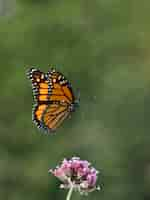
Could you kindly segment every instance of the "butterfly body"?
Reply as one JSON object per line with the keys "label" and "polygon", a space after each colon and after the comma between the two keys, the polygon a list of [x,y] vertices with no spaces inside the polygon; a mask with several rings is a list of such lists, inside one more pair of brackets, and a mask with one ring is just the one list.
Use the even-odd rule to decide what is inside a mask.
{"label": "butterfly body", "polygon": [[31,81],[32,85],[33,93],[35,104],[33,108],[32,117],[33,120],[36,124],[38,128],[42,128],[48,132],[55,131],[57,127],[59,127],[66,117],[67,118],[75,109],[75,98],[70,84],[68,81],[61,73],[57,72],[53,69],[51,69],[48,73],[44,73],[37,69],[33,68],[31,68],[28,72],[28,77]]}

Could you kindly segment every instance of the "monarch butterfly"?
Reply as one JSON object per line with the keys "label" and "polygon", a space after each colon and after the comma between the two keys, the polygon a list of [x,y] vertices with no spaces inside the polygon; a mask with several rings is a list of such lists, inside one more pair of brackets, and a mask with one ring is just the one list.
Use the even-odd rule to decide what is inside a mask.
{"label": "monarch butterfly", "polygon": [[28,70],[27,75],[30,80],[31,80],[34,99],[35,102],[32,113],[32,120],[34,121],[38,128],[43,129],[48,132],[51,132],[56,130],[64,120],[66,118],[75,110],[75,105],[77,105],[78,104],[74,96],[71,85],[65,77],[61,73],[56,71],[55,69],[51,69],[48,73],[41,72],[40,70],[33,68],[32,68]]}

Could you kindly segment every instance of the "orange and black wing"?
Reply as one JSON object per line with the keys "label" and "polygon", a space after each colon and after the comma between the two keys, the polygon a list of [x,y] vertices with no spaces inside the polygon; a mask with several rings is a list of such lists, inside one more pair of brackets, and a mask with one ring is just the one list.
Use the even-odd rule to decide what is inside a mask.
{"label": "orange and black wing", "polygon": [[50,88],[49,81],[46,74],[37,69],[33,68],[31,68],[27,73],[28,78],[31,80],[33,93],[35,103],[33,107],[32,116],[33,121],[34,121],[39,128],[43,127],[41,122],[42,116],[47,107],[49,103]]}
{"label": "orange and black wing", "polygon": [[39,70],[35,69],[36,68],[31,68],[27,73],[28,78],[31,80],[32,84],[33,93],[35,102],[37,103],[42,102],[47,102],[49,100],[50,90],[49,81],[47,76],[48,75],[44,73]]}
{"label": "orange and black wing", "polygon": [[64,120],[66,118],[67,118],[70,113],[69,108],[68,110],[68,105],[66,104],[62,104],[59,102],[51,102],[53,103],[49,104],[44,113],[42,117],[42,128],[48,132],[51,132],[56,130],[61,124]]}
{"label": "orange and black wing", "polygon": [[48,72],[48,78],[50,82],[51,93],[50,96],[50,101],[55,101],[64,102],[70,105],[73,104],[74,104],[75,99],[72,89],[71,85],[68,81],[61,73],[57,72],[53,69],[52,70]]}

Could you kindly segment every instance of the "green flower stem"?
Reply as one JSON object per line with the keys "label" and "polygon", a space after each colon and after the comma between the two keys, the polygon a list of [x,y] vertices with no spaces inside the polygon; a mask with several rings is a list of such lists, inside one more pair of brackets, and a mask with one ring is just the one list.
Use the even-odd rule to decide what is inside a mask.
{"label": "green flower stem", "polygon": [[74,189],[73,186],[71,187],[70,188],[67,195],[66,200],[70,200],[72,195],[73,189]]}

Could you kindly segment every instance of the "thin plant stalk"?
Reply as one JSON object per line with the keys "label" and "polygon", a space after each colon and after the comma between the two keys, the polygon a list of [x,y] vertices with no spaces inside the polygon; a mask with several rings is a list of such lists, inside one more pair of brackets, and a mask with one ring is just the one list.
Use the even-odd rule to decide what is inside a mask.
{"label": "thin plant stalk", "polygon": [[72,185],[69,190],[67,195],[66,200],[70,200],[73,192],[73,188],[74,189]]}

